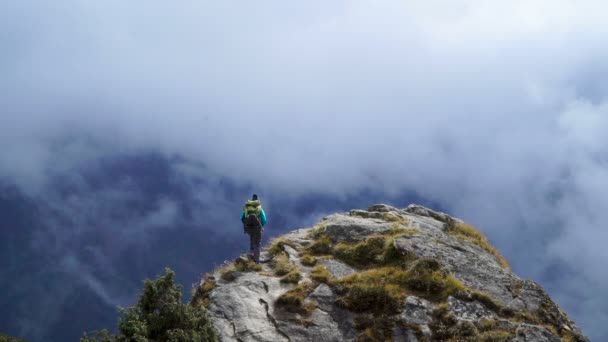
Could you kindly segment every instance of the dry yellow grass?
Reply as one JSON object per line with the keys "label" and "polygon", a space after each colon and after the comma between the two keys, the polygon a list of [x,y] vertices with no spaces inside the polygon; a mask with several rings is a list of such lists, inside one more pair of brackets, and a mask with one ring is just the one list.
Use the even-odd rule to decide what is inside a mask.
{"label": "dry yellow grass", "polygon": [[321,265],[317,265],[312,271],[310,276],[313,281],[324,283],[328,283],[331,277],[330,273],[329,272],[326,267]]}
{"label": "dry yellow grass", "polygon": [[315,284],[310,281],[303,281],[303,282],[280,296],[275,302],[276,306],[290,312],[294,312],[304,314],[306,315],[311,313],[316,308],[316,304],[311,301],[307,302],[306,297],[315,289]]}
{"label": "dry yellow grass", "polygon": [[274,275],[278,276],[282,276],[286,275],[291,272],[296,268],[294,264],[289,260],[288,256],[283,253],[275,255],[275,256],[271,262],[271,267],[272,265]]}
{"label": "dry yellow grass", "polygon": [[446,230],[448,234],[464,239],[473,243],[492,254],[496,259],[505,269],[510,270],[510,266],[506,260],[489,242],[486,236],[484,235],[478,230],[468,224],[453,220],[450,220],[446,225]]}

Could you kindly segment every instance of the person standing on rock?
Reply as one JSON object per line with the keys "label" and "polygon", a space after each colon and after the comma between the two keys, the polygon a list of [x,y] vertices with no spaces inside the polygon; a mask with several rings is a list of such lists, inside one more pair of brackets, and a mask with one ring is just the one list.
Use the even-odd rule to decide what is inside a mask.
{"label": "person standing on rock", "polygon": [[250,251],[256,264],[259,264],[261,244],[261,239],[263,228],[267,222],[266,216],[257,195],[253,193],[252,199],[246,202],[241,215],[241,220],[244,226],[244,233],[249,234],[250,238]]}

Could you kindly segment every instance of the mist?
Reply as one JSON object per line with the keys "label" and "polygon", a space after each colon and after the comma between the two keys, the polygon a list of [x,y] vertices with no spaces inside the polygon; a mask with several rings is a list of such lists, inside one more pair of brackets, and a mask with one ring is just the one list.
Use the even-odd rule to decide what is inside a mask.
{"label": "mist", "polygon": [[[78,170],[94,168],[97,162],[120,155],[154,152],[167,158],[184,184],[203,176],[229,180],[234,186],[292,199],[319,193],[345,200],[370,189],[393,199],[410,190],[482,229],[509,260],[516,274],[539,281],[592,339],[608,338],[608,330],[602,323],[608,319],[608,273],[600,271],[608,259],[606,248],[607,192],[608,64],[606,5],[598,1],[514,1],[506,3],[474,1],[428,2],[367,1],[310,2],[297,4],[274,1],[251,3],[196,1],[111,1],[95,2],[64,0],[55,2],[27,1],[0,4],[0,145],[0,177],[34,199],[57,199],[53,213],[107,213],[98,206],[106,204],[121,218],[98,226],[135,227],[120,234],[155,234],[159,227],[166,230],[184,215],[175,199],[160,198],[139,215],[119,206],[138,194],[128,183],[112,183],[111,189],[89,191]],[[56,194],[57,178],[92,196],[70,200]],[[193,186],[192,198],[215,198],[220,188]],[[214,217],[232,216],[230,200],[217,200]],[[74,216],[78,226],[92,231],[86,217]],[[63,264],[80,270],[78,258],[67,258]],[[113,296],[99,291],[109,304],[115,305]],[[306,224],[321,214],[299,219]],[[102,288],[90,280],[90,288]]]}

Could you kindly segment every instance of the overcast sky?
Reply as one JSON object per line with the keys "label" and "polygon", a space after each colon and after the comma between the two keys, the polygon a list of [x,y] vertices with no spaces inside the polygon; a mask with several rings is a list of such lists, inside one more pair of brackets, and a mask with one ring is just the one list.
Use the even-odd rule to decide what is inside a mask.
{"label": "overcast sky", "polygon": [[0,175],[33,196],[43,194],[50,175],[68,175],[73,167],[97,158],[127,151],[154,150],[203,163],[215,173],[269,191],[292,195],[320,191],[343,197],[369,187],[391,195],[410,188],[484,230],[511,262],[517,274],[542,282],[591,337],[608,337],[608,272],[604,271],[608,256],[608,195],[608,17],[608,5],[601,1],[309,1],[301,2],[173,1],[69,0],[47,1],[0,1]]}

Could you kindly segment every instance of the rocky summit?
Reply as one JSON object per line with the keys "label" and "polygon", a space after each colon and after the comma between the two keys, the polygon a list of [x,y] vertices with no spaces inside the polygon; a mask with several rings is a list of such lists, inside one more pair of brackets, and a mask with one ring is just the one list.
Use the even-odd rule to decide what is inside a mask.
{"label": "rocky summit", "polygon": [[355,210],[326,217],[314,227],[295,230],[276,239],[265,249],[261,265],[256,265],[245,255],[207,275],[194,290],[192,305],[207,307],[222,341],[527,341],[588,341],[584,334],[535,282],[520,278],[511,271],[507,262],[479,231],[457,218],[416,205],[401,209],[383,205],[374,205],[365,210]]}

